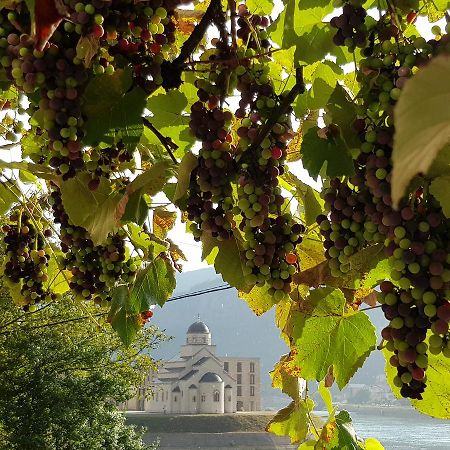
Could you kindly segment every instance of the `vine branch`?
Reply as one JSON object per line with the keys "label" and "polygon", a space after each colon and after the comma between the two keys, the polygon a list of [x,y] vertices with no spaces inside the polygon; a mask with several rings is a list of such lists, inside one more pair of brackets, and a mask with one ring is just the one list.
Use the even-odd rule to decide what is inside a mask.
{"label": "vine branch", "polygon": [[161,73],[163,80],[162,86],[166,89],[177,88],[181,85],[181,74],[184,68],[185,63],[197,47],[204,36],[211,23],[216,19],[217,15],[222,14],[221,4],[221,0],[212,0],[201,19],[191,34],[181,47],[180,54],[171,62],[164,62],[161,66]]}
{"label": "vine branch", "polygon": [[303,67],[296,68],[296,83],[282,101],[279,106],[275,109],[270,117],[262,127],[259,133],[248,149],[249,154],[250,153],[260,146],[260,145],[272,128],[277,122],[280,116],[287,112],[290,106],[297,96],[305,91],[305,86],[303,78]]}
{"label": "vine branch", "polygon": [[174,143],[171,139],[162,135],[156,128],[147,118],[143,118],[143,124],[152,131],[159,140],[164,147],[168,153],[174,164],[178,164],[178,162],[173,153],[173,151],[178,149],[178,145]]}

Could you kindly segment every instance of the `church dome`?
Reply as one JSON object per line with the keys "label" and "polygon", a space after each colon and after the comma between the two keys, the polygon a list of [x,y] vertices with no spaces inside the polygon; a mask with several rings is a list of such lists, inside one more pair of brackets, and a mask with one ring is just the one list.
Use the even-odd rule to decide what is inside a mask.
{"label": "church dome", "polygon": [[199,381],[202,383],[203,382],[211,382],[218,383],[223,382],[222,378],[217,374],[216,373],[208,372],[206,373],[205,373]]}
{"label": "church dome", "polygon": [[187,334],[198,334],[196,333],[205,334],[209,334],[210,332],[206,324],[199,320],[189,326],[188,331],[187,329]]}

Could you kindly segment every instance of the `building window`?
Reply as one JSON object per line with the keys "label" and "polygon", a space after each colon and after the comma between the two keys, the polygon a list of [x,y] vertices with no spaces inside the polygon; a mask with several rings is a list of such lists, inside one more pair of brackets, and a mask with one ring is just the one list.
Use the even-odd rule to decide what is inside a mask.
{"label": "building window", "polygon": [[177,396],[174,396],[174,402],[177,402]]}
{"label": "building window", "polygon": [[201,401],[204,402],[206,401],[206,397],[205,394],[202,394],[201,397]]}
{"label": "building window", "polygon": [[254,374],[250,374],[250,384],[255,384],[255,376]]}
{"label": "building window", "polygon": [[244,410],[244,406],[242,401],[237,401],[237,411],[242,411]]}
{"label": "building window", "polygon": [[250,403],[250,410],[253,411],[255,410],[254,406],[254,402],[252,400]]}
{"label": "building window", "polygon": [[228,396],[228,402],[231,402],[231,396]]}
{"label": "building window", "polygon": [[237,396],[242,396],[242,386],[237,386]]}
{"label": "building window", "polygon": [[213,401],[215,402],[219,402],[220,400],[220,395],[218,391],[215,391],[213,395]]}
{"label": "building window", "polygon": [[242,384],[242,374],[237,374],[237,384]]}
{"label": "building window", "polygon": [[228,362],[224,362],[224,371],[228,372],[229,370],[229,364]]}
{"label": "building window", "polygon": [[159,400],[159,394],[160,393],[156,392],[155,401],[158,402]]}
{"label": "building window", "polygon": [[242,364],[243,363],[239,362],[237,364],[237,372],[242,372]]}
{"label": "building window", "polygon": [[195,402],[196,402],[196,396],[193,396],[192,401]]}
{"label": "building window", "polygon": [[253,373],[255,372],[255,364],[256,363],[252,362],[250,364],[250,372]]}
{"label": "building window", "polygon": [[250,386],[250,396],[254,396],[255,394],[255,390],[254,386]]}

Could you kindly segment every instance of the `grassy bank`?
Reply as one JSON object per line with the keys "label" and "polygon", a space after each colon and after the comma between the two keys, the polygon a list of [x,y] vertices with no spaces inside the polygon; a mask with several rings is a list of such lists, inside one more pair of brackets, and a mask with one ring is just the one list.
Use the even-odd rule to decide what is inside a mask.
{"label": "grassy bank", "polygon": [[127,412],[127,422],[139,426],[145,426],[150,433],[215,433],[238,432],[259,432],[264,431],[265,427],[270,420],[273,414],[255,413],[252,414],[244,413],[213,415],[204,414],[190,415],[160,415],[145,413],[139,413]]}

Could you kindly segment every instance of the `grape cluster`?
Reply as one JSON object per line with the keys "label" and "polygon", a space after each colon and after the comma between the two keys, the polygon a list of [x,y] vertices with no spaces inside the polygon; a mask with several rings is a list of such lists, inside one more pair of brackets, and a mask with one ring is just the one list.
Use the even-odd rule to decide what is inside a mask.
{"label": "grape cluster", "polygon": [[361,142],[360,153],[354,162],[355,175],[347,179],[331,181],[329,188],[324,191],[324,198],[330,212],[329,216],[319,216],[318,222],[325,238],[326,255],[330,260],[331,274],[339,276],[347,271],[346,260],[355,249],[348,248],[353,244],[358,249],[375,242],[384,242],[386,255],[391,267],[390,280],[381,283],[378,298],[389,324],[382,333],[387,349],[394,353],[389,362],[398,369],[394,383],[400,388],[402,396],[414,399],[421,399],[426,386],[426,373],[429,353],[450,357],[449,340],[450,245],[449,240],[450,221],[445,217],[438,202],[420,187],[402,200],[399,210],[393,210],[391,195],[392,150],[394,130],[393,109],[407,80],[431,57],[447,49],[448,37],[443,36],[439,41],[413,37],[409,40],[390,39],[398,34],[387,15],[371,33],[368,46],[362,50],[361,69],[357,77],[361,87],[357,118],[354,123],[354,130]]}
{"label": "grape cluster", "polygon": [[136,258],[127,258],[125,248],[125,232],[121,229],[115,234],[108,237],[104,245],[94,245],[87,231],[83,228],[72,224],[64,210],[60,192],[56,189],[51,193],[50,204],[52,205],[55,223],[60,224],[61,249],[65,255],[61,263],[72,275],[69,285],[72,291],[82,299],[89,300],[93,299],[97,303],[101,304],[111,300],[111,289],[120,282],[125,283],[132,281],[140,265],[140,261]]}
{"label": "grape cluster", "polygon": [[351,1],[347,1],[343,4],[342,13],[341,15],[334,17],[330,20],[330,26],[337,29],[337,31],[333,38],[334,44],[340,46],[345,45],[352,53],[356,47],[362,48],[366,46],[367,43],[368,31],[365,21],[367,14],[366,10],[362,6],[364,2],[361,0],[353,0]]}
{"label": "grape cluster", "polygon": [[[248,60],[236,68],[238,76],[237,88],[240,93],[239,106],[235,114],[240,121],[240,127],[236,130],[239,140],[237,161],[238,167],[238,185],[237,190],[238,202],[234,209],[235,213],[240,215],[239,226],[244,238],[242,257],[245,262],[244,271],[248,284],[269,285],[269,292],[278,301],[291,291],[292,276],[299,270],[298,260],[295,251],[296,247],[302,240],[301,234],[305,231],[304,226],[296,222],[288,209],[277,178],[285,172],[286,146],[294,135],[291,126],[289,112],[280,116],[262,140],[258,137],[265,123],[271,119],[282,98],[275,93],[265,64]],[[239,7],[240,18],[238,24],[242,23],[246,25],[239,29],[252,42],[264,41],[257,36],[265,36],[263,29],[268,22],[259,16],[255,22],[245,16],[249,12]],[[252,23],[253,35],[247,35],[248,23]],[[252,54],[252,45],[247,51]]]}
{"label": "grape cluster", "polygon": [[[47,163],[66,179],[72,177],[80,170],[90,171],[97,153],[104,153],[101,157],[105,162],[101,171],[104,175],[115,170],[124,157],[120,141],[106,155],[106,149],[86,149],[83,143],[85,125],[82,111],[84,90],[93,77],[104,74],[112,75],[116,69],[131,67],[135,84],[140,86],[149,94],[162,84],[161,68],[162,61],[172,56],[175,27],[173,19],[175,0],[154,0],[136,3],[119,0],[93,0],[89,2],[70,0],[65,2],[69,20],[63,20],[46,45],[22,31],[31,29],[30,13],[21,4],[14,11],[0,10],[0,63],[11,80],[30,100],[29,113],[31,117],[32,132],[45,144],[35,149],[31,157],[35,162]],[[96,166],[93,171],[93,185],[99,172]]]}
{"label": "grape cluster", "polygon": [[231,181],[236,177],[236,170],[234,158],[235,149],[232,143],[231,129],[233,114],[228,110],[223,108],[222,99],[232,91],[233,87],[229,79],[234,76],[233,69],[227,64],[214,64],[215,59],[224,60],[231,56],[226,42],[215,38],[212,43],[215,47],[205,51],[200,59],[208,61],[210,71],[207,78],[198,78],[196,82],[198,101],[191,106],[191,119],[189,124],[192,134],[202,143],[198,156],[198,164],[191,174],[190,191],[187,208],[189,220],[193,222],[190,227],[194,237],[198,240],[203,232],[209,232],[212,236],[222,240],[229,239],[232,235],[232,227],[233,221],[232,212],[233,202]]}
{"label": "grape cluster", "polygon": [[4,266],[4,273],[8,281],[15,284],[20,284],[20,292],[23,299],[21,303],[25,310],[33,310],[36,304],[56,298],[44,285],[48,280],[47,268],[49,263],[50,256],[48,247],[45,238],[50,237],[52,233],[50,229],[45,226],[44,222],[38,225],[42,226],[42,230],[37,230],[29,215],[23,212],[18,211],[12,213],[7,224],[3,226],[2,230],[5,234],[3,240],[6,246],[6,256]]}

